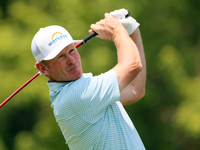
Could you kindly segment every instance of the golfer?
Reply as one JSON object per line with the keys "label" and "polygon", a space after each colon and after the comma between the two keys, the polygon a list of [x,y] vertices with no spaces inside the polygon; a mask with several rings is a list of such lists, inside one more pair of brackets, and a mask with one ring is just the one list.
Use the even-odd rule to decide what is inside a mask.
{"label": "golfer", "polygon": [[70,149],[75,150],[144,150],[145,148],[141,139],[137,131],[122,105],[131,104],[139,100],[143,97],[145,92],[146,72],[145,61],[142,42],[139,29],[139,23],[132,17],[124,18],[128,10],[122,9],[105,14],[105,18],[90,26],[90,33],[94,31],[98,34],[96,37],[107,40],[113,41],[116,47],[118,62],[111,70],[94,77],[91,73],[84,74],[82,70],[81,59],[79,54],[74,44],[77,41],[74,41],[68,31],[62,27],[54,25],[42,28],[35,34],[31,44],[32,52],[36,60],[36,67],[41,73],[49,78],[47,84],[50,90],[49,93],[51,104],[55,118]]}

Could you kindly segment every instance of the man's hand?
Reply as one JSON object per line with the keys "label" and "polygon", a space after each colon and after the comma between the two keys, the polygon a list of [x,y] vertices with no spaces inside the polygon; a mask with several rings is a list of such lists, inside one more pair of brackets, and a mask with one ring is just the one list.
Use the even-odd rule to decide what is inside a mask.
{"label": "man's hand", "polygon": [[124,17],[128,14],[128,10],[124,9],[118,9],[120,10],[116,10],[114,11],[109,13],[109,14],[120,21],[127,31],[130,36],[137,28],[140,24],[133,18],[130,16],[126,18]]}
{"label": "man's hand", "polygon": [[105,18],[101,20],[98,22],[95,23],[97,24],[93,24],[90,26],[91,28],[92,29],[88,31],[91,33],[94,31],[99,35],[95,36],[98,37],[102,39],[115,41],[115,38],[121,34],[126,34],[126,31],[122,24],[120,23],[121,22],[110,15],[111,14],[105,13]]}

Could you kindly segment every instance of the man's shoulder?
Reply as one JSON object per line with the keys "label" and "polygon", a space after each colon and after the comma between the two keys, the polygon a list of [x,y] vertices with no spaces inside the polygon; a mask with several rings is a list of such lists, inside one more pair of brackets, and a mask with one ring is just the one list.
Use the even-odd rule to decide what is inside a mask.
{"label": "man's shoulder", "polygon": [[83,73],[83,77],[93,77],[93,74],[91,73]]}

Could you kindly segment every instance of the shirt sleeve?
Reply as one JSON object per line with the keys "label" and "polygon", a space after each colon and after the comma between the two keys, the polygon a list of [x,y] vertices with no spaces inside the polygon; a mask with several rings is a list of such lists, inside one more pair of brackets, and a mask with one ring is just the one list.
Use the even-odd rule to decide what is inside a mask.
{"label": "shirt sleeve", "polygon": [[70,88],[70,89],[74,91],[69,93],[72,93],[73,101],[74,106],[86,121],[91,122],[95,122],[103,116],[105,112],[107,107],[120,99],[120,95],[118,83],[116,73],[112,70],[98,76],[90,77],[85,77],[81,78],[73,83]]}

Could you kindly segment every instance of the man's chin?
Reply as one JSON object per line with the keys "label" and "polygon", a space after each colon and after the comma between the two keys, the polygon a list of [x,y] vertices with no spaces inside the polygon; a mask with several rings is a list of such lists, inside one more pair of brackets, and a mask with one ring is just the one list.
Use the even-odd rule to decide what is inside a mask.
{"label": "man's chin", "polygon": [[77,80],[82,77],[83,77],[83,73],[82,73],[78,74],[78,75],[73,77],[72,79],[71,77],[71,81],[73,81]]}

